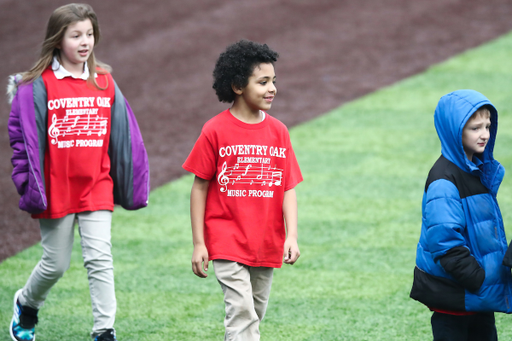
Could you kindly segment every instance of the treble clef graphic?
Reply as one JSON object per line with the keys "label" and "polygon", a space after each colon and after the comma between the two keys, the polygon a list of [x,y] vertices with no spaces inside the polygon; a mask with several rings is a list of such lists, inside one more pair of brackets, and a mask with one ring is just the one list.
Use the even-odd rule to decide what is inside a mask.
{"label": "treble clef graphic", "polygon": [[52,123],[48,130],[48,133],[51,138],[52,138],[51,143],[55,145],[58,141],[58,137],[60,134],[60,132],[58,128],[56,127],[58,119],[57,121],[57,119],[56,114],[53,114],[52,119]]}
{"label": "treble clef graphic", "polygon": [[227,169],[227,164],[228,163],[224,162],[222,169],[219,175],[218,176],[218,182],[221,186],[225,186],[223,187],[221,187],[220,190],[222,192],[226,192],[227,190],[227,184],[229,183],[229,179],[225,174],[225,173]]}

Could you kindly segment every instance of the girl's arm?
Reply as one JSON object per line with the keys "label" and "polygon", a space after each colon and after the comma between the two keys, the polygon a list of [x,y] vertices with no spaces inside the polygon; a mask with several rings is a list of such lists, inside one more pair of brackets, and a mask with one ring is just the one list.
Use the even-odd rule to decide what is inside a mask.
{"label": "girl's arm", "polygon": [[297,205],[296,194],[295,189],[290,189],[284,193],[283,207],[283,211],[287,232],[287,237],[285,241],[284,248],[284,263],[293,265],[296,262],[300,255],[300,252],[297,241],[298,237],[297,224]]}
{"label": "girl's arm", "polygon": [[115,97],[111,107],[111,119],[109,153],[111,165],[111,169],[110,174],[114,183],[114,203],[119,205],[128,210],[134,210],[148,206],[149,193],[150,191],[150,174],[148,156],[144,144],[140,129],[135,116],[128,102],[114,80],[110,78],[114,85]]}
{"label": "girl's arm", "polygon": [[204,222],[206,198],[209,185],[209,181],[195,176],[193,186],[192,184],[190,208],[192,231],[194,249],[192,257],[192,271],[198,276],[205,279],[208,275],[204,272],[208,270],[208,252],[204,240]]}
{"label": "girl's arm", "polygon": [[10,143],[13,153],[11,160],[12,166],[13,164],[12,178],[19,194],[21,195],[25,194],[26,186],[28,184],[29,174],[29,162],[22,130],[20,122],[18,102],[16,98],[12,106],[12,109],[8,121],[8,132]]}
{"label": "girl's arm", "polygon": [[46,134],[46,127],[40,127],[41,123],[47,120],[47,92],[41,76],[31,83],[20,85],[13,100],[11,111],[8,122],[8,130],[11,147],[13,151],[11,162],[13,166],[12,179],[20,196],[19,208],[33,214],[40,213],[47,209],[47,200],[44,185],[44,152],[41,156],[38,151],[44,151],[46,146],[46,138],[39,140],[39,132]]}

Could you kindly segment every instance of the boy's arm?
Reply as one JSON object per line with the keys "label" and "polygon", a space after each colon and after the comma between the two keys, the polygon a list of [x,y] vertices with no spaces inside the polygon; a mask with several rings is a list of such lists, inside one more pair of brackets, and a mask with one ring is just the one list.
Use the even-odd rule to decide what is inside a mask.
{"label": "boy's arm", "polygon": [[465,288],[471,291],[477,291],[481,286],[485,278],[485,271],[471,254],[463,235],[466,225],[466,220],[464,211],[458,190],[453,183],[446,180],[437,180],[429,185],[426,196],[425,215],[425,222],[427,229],[427,240],[429,248],[434,260],[438,262],[443,268],[450,275]]}
{"label": "boy's arm", "polygon": [[300,252],[297,241],[298,237],[297,224],[297,206],[296,193],[294,188],[284,192],[283,209],[283,213],[287,231],[287,235],[284,246],[284,263],[293,265],[296,262],[300,255]]}
{"label": "boy's arm", "polygon": [[463,246],[459,246],[451,249],[445,255],[440,258],[440,263],[444,270],[454,277],[464,287],[471,291],[477,291],[483,283],[485,279],[485,271],[480,266],[474,257],[470,253],[469,249]]}
{"label": "boy's arm", "polygon": [[209,181],[195,176],[193,186],[192,184],[190,208],[192,231],[194,249],[191,262],[192,262],[192,269],[195,275],[206,279],[207,275],[204,271],[208,271],[208,261],[209,263],[208,252],[204,240],[204,222],[206,198],[209,185]]}

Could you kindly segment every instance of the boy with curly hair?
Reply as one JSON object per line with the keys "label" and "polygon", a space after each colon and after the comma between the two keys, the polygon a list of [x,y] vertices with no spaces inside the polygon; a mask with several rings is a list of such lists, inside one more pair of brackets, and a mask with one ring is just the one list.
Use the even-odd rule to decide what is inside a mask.
{"label": "boy with curly hair", "polygon": [[192,259],[192,270],[199,277],[206,278],[209,260],[213,261],[216,277],[224,293],[225,311],[225,340],[259,340],[259,325],[265,314],[269,297],[274,268],[280,268],[283,261],[288,264],[294,264],[300,255],[297,239],[297,202],[294,187],[303,180],[290,140],[286,126],[263,111],[270,109],[276,93],[274,63],[279,55],[264,44],[243,40],[230,46],[219,56],[213,73],[214,79],[213,86],[220,102],[234,102],[230,109],[224,111],[208,121],[203,127],[201,134],[183,166],[186,170],[196,175],[191,192],[191,219],[194,249]]}

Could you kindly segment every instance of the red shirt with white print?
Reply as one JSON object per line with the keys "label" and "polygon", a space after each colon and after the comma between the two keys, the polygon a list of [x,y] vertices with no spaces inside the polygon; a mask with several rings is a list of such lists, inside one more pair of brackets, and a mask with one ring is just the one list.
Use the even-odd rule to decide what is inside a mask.
{"label": "red shirt with white print", "polygon": [[208,192],[206,202],[204,236],[210,260],[220,259],[233,261],[255,267],[281,268],[286,234],[283,213],[283,204],[284,192],[293,188],[303,180],[290,140],[286,126],[266,113],[263,121],[256,124],[247,124],[239,120],[227,110],[208,121],[204,126],[200,136],[183,166],[184,169],[209,182]]}
{"label": "red shirt with white print", "polygon": [[110,134],[111,106],[114,100],[115,91],[114,82],[110,74],[104,75],[97,75],[96,80],[99,86],[103,88],[108,84],[107,90],[99,90],[82,78],[65,77],[57,79],[58,71],[54,72],[51,66],[42,73],[47,93],[48,124],[44,166],[44,176],[48,207],[43,213],[33,215],[34,218],[54,219],[63,217],[69,214],[87,211],[108,210],[113,211],[113,182],[109,174],[110,170],[110,162],[108,151]]}

